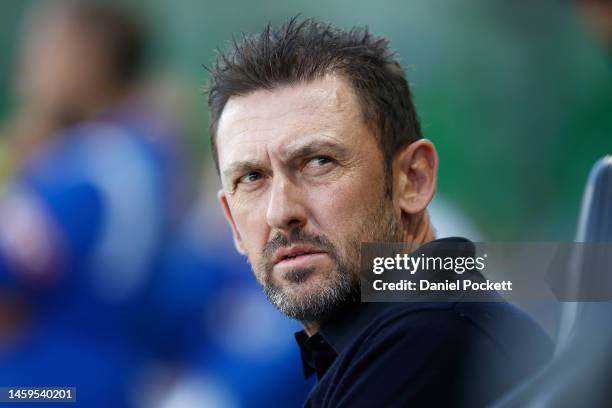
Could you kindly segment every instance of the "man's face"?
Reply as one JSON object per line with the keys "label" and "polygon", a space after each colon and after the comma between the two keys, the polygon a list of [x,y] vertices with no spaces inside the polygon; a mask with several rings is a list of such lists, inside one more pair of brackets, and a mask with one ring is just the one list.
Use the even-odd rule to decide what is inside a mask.
{"label": "man's face", "polygon": [[221,202],[232,227],[238,250],[247,255],[257,278],[272,302],[285,314],[302,321],[318,322],[346,302],[359,296],[359,250],[361,241],[398,241],[402,239],[399,217],[399,209],[385,193],[383,156],[372,128],[365,123],[358,100],[349,83],[341,77],[331,75],[311,82],[284,86],[270,90],[258,90],[244,96],[230,98],[220,118],[217,134],[218,157],[222,181]]}

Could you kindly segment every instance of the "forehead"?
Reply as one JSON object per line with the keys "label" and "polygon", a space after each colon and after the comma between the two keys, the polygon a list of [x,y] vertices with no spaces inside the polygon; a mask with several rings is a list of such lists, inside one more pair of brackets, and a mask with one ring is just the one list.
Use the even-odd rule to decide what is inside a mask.
{"label": "forehead", "polygon": [[331,75],[309,82],[282,86],[271,90],[258,90],[243,96],[229,98],[220,118],[217,130],[217,147],[221,173],[230,162],[240,159],[260,159],[267,154],[281,154],[296,145],[318,138],[332,139],[339,143],[352,143],[354,138],[358,137],[359,128],[365,128],[358,99],[348,81],[336,75]]}

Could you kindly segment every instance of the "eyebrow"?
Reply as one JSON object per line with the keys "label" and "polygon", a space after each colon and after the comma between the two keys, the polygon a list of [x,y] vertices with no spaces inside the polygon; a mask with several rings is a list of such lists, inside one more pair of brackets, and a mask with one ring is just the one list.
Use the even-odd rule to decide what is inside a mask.
{"label": "eyebrow", "polygon": [[224,178],[230,178],[234,174],[240,173],[240,174],[248,172],[256,169],[260,166],[259,162],[255,161],[251,161],[247,160],[248,161],[240,161],[232,163],[227,169],[223,171]]}
{"label": "eyebrow", "polygon": [[[325,141],[313,141],[304,144],[287,153],[286,155],[288,161],[293,161],[300,158],[306,157],[325,151],[331,152],[341,156],[345,155],[347,151],[345,147],[333,142]],[[244,160],[235,162],[229,165],[227,169],[223,171],[223,175],[227,178],[229,178],[234,174],[241,174],[258,169],[262,166],[257,160]]]}
{"label": "eyebrow", "polygon": [[330,151],[337,154],[341,155],[345,154],[347,150],[345,147],[338,144],[334,142],[318,140],[319,141],[312,141],[298,147],[294,150],[288,153],[287,156],[290,161],[299,158],[310,156],[319,153],[323,151]]}

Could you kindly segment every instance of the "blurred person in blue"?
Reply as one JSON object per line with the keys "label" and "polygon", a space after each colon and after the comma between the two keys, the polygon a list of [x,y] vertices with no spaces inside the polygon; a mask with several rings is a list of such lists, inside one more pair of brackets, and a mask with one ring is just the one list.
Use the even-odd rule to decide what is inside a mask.
{"label": "blurred person in blue", "polygon": [[[218,211],[213,213],[197,201],[187,212],[189,188],[174,127],[143,98],[138,87],[143,59],[144,40],[135,23],[115,9],[91,3],[54,3],[35,8],[28,16],[25,42],[17,72],[18,108],[3,132],[11,151],[12,178],[3,186],[0,204],[0,385],[77,386],[77,401],[84,406],[217,406],[293,406],[303,399],[308,387],[301,381],[298,354],[290,339],[278,339],[277,329],[293,330],[296,326],[267,304],[254,280],[246,272],[247,265],[230,251],[231,239],[220,232]],[[244,347],[235,340],[250,335],[253,340],[250,347]],[[258,314],[257,336],[253,335],[252,313]],[[256,371],[266,374],[255,378],[246,373]]]}
{"label": "blurred person in blue", "polygon": [[3,134],[10,148],[13,175],[3,186],[0,198],[0,287],[3,308],[0,335],[0,383],[4,386],[77,386],[77,401],[87,406],[125,406],[131,398],[134,377],[151,339],[135,328],[143,326],[142,320],[156,318],[142,313],[142,302],[181,202],[181,171],[176,136],[170,123],[138,96],[137,87],[144,56],[144,37],[137,24],[120,11],[99,4],[72,2],[51,2],[38,5],[28,16],[25,27],[25,38],[16,73],[17,108],[12,120],[5,127]]}

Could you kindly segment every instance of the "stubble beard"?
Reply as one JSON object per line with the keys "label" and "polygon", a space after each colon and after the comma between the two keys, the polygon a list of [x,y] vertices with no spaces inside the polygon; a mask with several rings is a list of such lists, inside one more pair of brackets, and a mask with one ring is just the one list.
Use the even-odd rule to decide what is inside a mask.
{"label": "stubble beard", "polygon": [[[259,268],[263,273],[259,280],[269,301],[280,311],[287,316],[309,325],[319,326],[337,311],[349,304],[360,301],[361,293],[359,274],[361,242],[400,242],[403,238],[403,230],[400,221],[395,215],[391,199],[384,193],[379,205],[365,217],[358,232],[344,243],[345,249],[343,253],[328,239],[324,236],[311,234],[303,230],[292,230],[286,235],[278,233],[266,245]],[[296,244],[309,244],[327,253],[334,265],[332,270],[320,272],[322,279],[315,283],[307,283],[308,277],[314,272],[314,267],[310,268],[294,269],[287,272],[281,278],[291,286],[298,285],[310,285],[295,291],[277,284],[273,276],[272,256],[277,249]]]}

